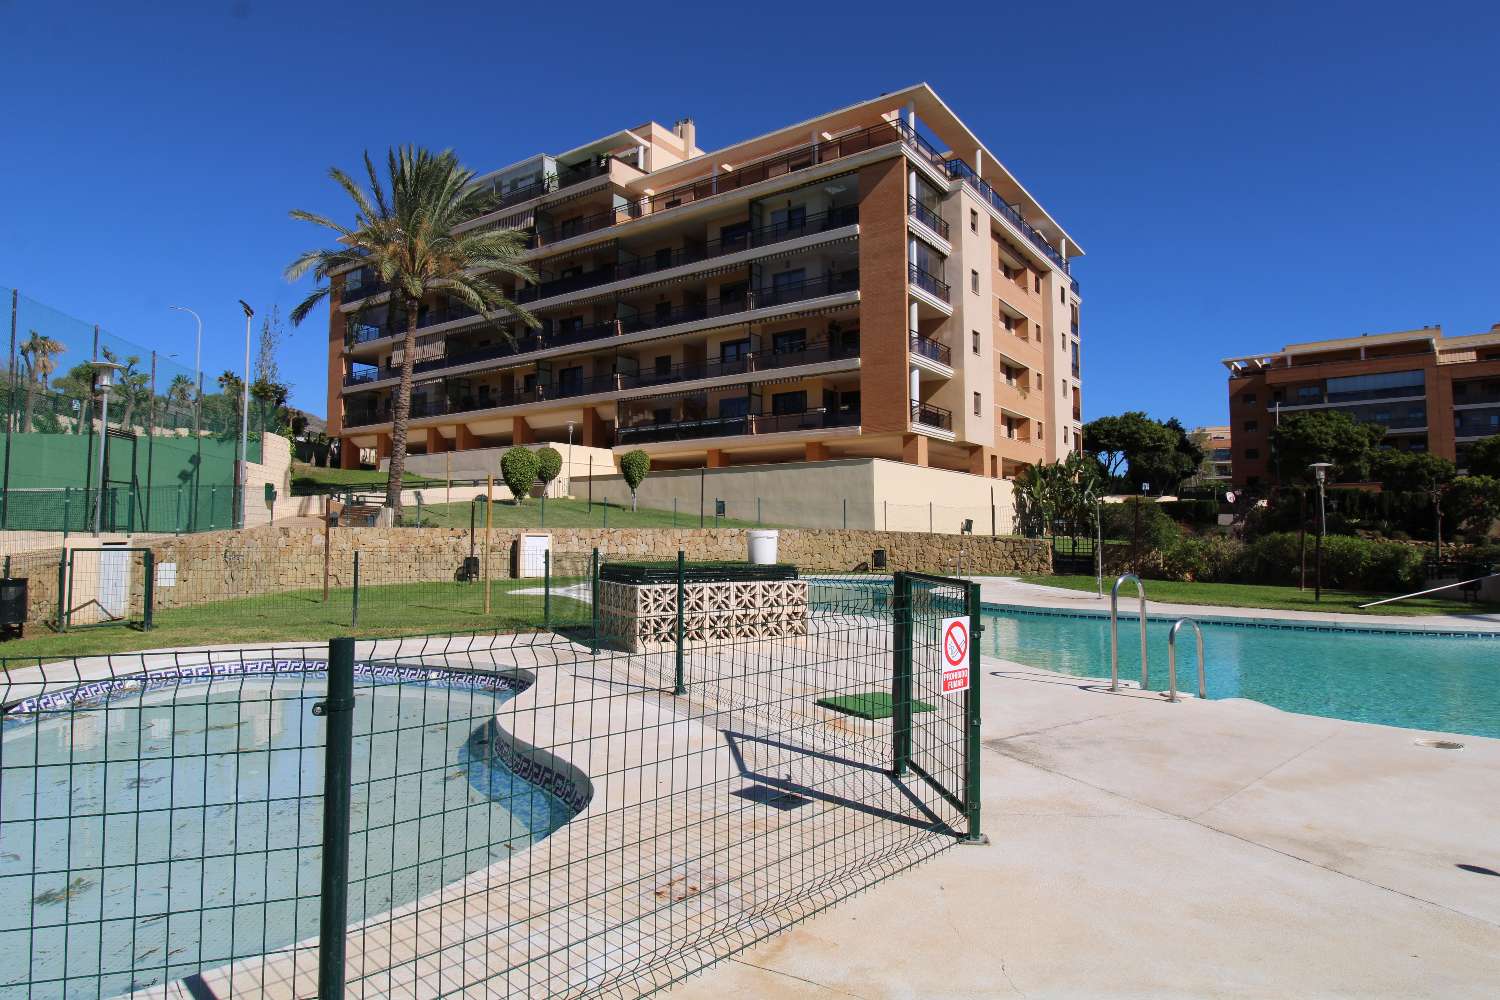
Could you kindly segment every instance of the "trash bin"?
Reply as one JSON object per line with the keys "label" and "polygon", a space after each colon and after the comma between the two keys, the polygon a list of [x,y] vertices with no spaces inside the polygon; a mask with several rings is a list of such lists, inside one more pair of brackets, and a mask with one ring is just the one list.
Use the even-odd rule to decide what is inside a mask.
{"label": "trash bin", "polygon": [[753,529],[748,532],[749,540],[748,560],[751,564],[762,565],[776,564],[778,560],[778,547],[779,531],[767,529]]}

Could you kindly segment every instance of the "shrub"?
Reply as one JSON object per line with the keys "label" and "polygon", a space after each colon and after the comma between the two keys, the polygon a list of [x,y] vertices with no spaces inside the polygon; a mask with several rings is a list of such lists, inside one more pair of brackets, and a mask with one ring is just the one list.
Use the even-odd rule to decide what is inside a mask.
{"label": "shrub", "polygon": [[537,478],[544,484],[549,484],[555,480],[561,471],[562,463],[562,455],[551,446],[541,448],[535,452],[538,465]]}
{"label": "shrub", "polygon": [[1217,523],[1218,505],[1217,501],[1206,499],[1181,499],[1157,504],[1165,513],[1179,523],[1202,527],[1212,526]]}
{"label": "shrub", "polygon": [[[1391,591],[1409,589],[1421,583],[1422,550],[1398,542],[1369,540],[1351,536],[1327,535],[1323,541],[1323,585],[1330,588],[1372,591]],[[1264,536],[1245,548],[1238,570],[1241,582],[1292,585],[1298,582],[1301,550],[1297,533],[1278,533]],[[1307,565],[1310,582],[1316,570],[1316,537],[1310,532],[1307,538]]]}
{"label": "shrub", "polygon": [[513,446],[504,453],[501,459],[501,471],[503,480],[518,503],[523,501],[537,480],[539,462],[534,452],[522,446]]}
{"label": "shrub", "polygon": [[1191,582],[1235,582],[1238,576],[1244,546],[1222,535],[1209,535],[1200,537],[1188,536],[1178,539],[1162,555],[1160,568],[1163,578]]}
{"label": "shrub", "polygon": [[632,510],[636,510],[636,492],[639,486],[643,482],[650,470],[650,456],[642,450],[637,449],[627,453],[620,458],[620,465],[621,473],[632,492]]}
{"label": "shrub", "polygon": [[[1181,530],[1156,501],[1133,498],[1124,503],[1116,504],[1106,504],[1102,506],[1102,530],[1105,538],[1135,542],[1137,529],[1139,532],[1139,545],[1142,550],[1153,549],[1165,552],[1181,537]],[[1137,528],[1137,509],[1139,513],[1139,523]]]}

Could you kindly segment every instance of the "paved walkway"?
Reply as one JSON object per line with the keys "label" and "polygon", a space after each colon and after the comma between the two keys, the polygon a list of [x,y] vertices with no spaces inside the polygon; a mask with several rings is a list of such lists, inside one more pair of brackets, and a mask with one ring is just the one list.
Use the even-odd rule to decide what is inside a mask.
{"label": "paved walkway", "polygon": [[907,998],[1056,997],[1495,997],[1500,990],[1500,741],[1464,736],[1461,752],[1418,748],[1412,731],[1294,715],[1241,699],[1173,704],[1137,691],[1111,694],[1088,682],[987,658],[984,694],[984,818],[992,846],[953,850],[739,956],[676,992],[681,1000],[719,1000],[727,996]]}
{"label": "paved walkway", "polygon": [[[1500,630],[1500,613],[1410,616],[1281,610],[1176,604],[1150,600],[1151,583],[1148,579],[1145,583],[1148,614],[1167,616],[1192,616],[1201,621],[1215,618],[1299,621],[1323,621],[1357,625],[1462,630]],[[1104,598],[1097,597],[1095,590],[1081,591],[1029,583],[1013,577],[974,577],[981,585],[982,601],[994,604],[1010,604],[1108,613],[1110,580],[1104,580]],[[1122,616],[1128,609],[1133,615],[1138,604],[1134,588],[1128,585],[1121,590],[1120,609]]]}

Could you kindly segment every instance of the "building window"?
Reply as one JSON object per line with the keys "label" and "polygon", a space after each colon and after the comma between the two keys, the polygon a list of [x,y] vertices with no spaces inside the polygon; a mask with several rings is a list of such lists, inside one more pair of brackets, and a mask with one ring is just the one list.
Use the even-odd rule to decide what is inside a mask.
{"label": "building window", "polygon": [[981,415],[982,411],[982,400],[980,392],[973,392],[973,413],[977,416]]}
{"label": "building window", "polygon": [[979,291],[979,272],[976,270],[971,270],[971,290],[977,294]]}
{"label": "building window", "polygon": [[666,376],[670,375],[672,367],[672,360],[671,356],[657,356],[655,359],[655,371],[658,376]]}
{"label": "building window", "polygon": [[773,334],[773,352],[778,354],[800,352],[806,350],[806,329],[797,329]]}
{"label": "building window", "polygon": [[1247,420],[1243,422],[1242,429],[1247,432],[1256,432],[1258,429],[1258,420]]}
{"label": "building window", "polygon": [[1066,293],[1066,289],[1060,287],[1060,298],[1061,304],[1066,305],[1067,303]]}
{"label": "building window", "polygon": [[1014,332],[1016,328],[1016,320],[1008,314],[1002,314],[1001,318],[1004,327],[1007,331]]}
{"label": "building window", "polygon": [[978,214],[976,210],[971,209],[969,214],[971,231],[977,233],[978,231]]}
{"label": "building window", "polygon": [[1036,293],[1040,294],[1042,289],[1042,280],[1040,272],[1037,272],[1033,275],[1034,279],[1034,289]]}
{"label": "building window", "polygon": [[807,409],[807,397],[806,390],[774,394],[772,398],[772,413],[778,415],[804,413]]}
{"label": "building window", "polygon": [[980,334],[977,330],[971,332],[972,352],[977,355],[981,352],[980,341]]}
{"label": "building window", "polygon": [[1255,460],[1259,458],[1259,452],[1257,448],[1247,448],[1244,453],[1247,460]]}
{"label": "building window", "polygon": [[1241,396],[1241,403],[1245,405],[1253,405],[1256,401],[1256,395],[1253,393],[1243,393]]}

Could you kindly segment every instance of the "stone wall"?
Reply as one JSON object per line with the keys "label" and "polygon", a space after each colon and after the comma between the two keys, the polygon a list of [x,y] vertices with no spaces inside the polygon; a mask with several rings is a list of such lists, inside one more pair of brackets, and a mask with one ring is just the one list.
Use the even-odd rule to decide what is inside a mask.
{"label": "stone wall", "polygon": [[[167,609],[223,600],[322,588],[324,566],[324,536],[321,528],[272,526],[133,541],[153,549],[159,581],[173,580],[155,590],[156,608]],[[781,529],[778,558],[809,572],[840,572],[871,569],[874,549],[885,548],[889,569],[986,576],[1050,573],[1050,554],[1046,543],[1022,538],[822,529]],[[341,589],[352,585],[353,555],[359,551],[361,585],[454,580],[472,543],[466,529],[342,528],[329,533],[329,586]],[[671,560],[681,548],[689,560],[744,560],[748,549],[748,529],[563,529],[552,532],[555,573],[566,576],[584,571],[587,557],[596,546],[608,557]],[[55,617],[57,550],[29,554],[33,564],[15,570],[31,577],[30,623]],[[492,531],[490,576],[508,578],[514,531]],[[479,533],[474,552],[483,556],[483,532]],[[135,572],[131,586],[138,591],[144,583]]]}

